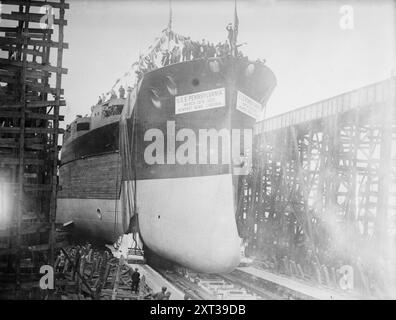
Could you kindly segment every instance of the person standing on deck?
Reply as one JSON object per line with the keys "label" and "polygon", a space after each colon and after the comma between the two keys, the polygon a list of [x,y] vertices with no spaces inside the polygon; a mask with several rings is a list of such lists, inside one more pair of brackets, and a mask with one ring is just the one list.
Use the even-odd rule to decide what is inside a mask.
{"label": "person standing on deck", "polygon": [[228,32],[228,37],[229,45],[232,49],[233,46],[234,32],[233,26],[232,28],[232,23],[229,23],[226,28],[226,29]]}
{"label": "person standing on deck", "polygon": [[187,61],[191,60],[191,55],[193,50],[193,46],[191,41],[190,38],[191,37],[187,37],[184,43],[183,51],[184,49],[183,57],[183,61]]}
{"label": "person standing on deck", "polygon": [[169,65],[170,61],[170,54],[169,50],[165,50],[165,51],[162,58],[162,65],[163,67]]}
{"label": "person standing on deck", "polygon": [[121,85],[119,89],[119,97],[120,99],[124,99],[125,97],[125,90],[122,85]]}

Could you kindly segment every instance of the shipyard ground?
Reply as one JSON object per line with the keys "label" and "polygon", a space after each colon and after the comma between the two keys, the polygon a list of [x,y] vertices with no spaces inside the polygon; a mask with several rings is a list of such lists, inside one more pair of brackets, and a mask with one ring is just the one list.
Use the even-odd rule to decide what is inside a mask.
{"label": "shipyard ground", "polygon": [[[356,292],[337,289],[337,283],[321,283],[307,279],[298,274],[291,275],[277,274],[264,269],[262,263],[252,260],[228,274],[200,274],[177,266],[162,268],[149,266],[141,257],[131,254],[131,250],[121,245],[118,249],[108,246],[95,249],[89,262],[82,258],[76,268],[58,268],[56,275],[56,289],[52,298],[64,300],[152,300],[152,294],[160,291],[163,286],[171,293],[170,300],[344,300],[369,299],[375,297],[363,296]],[[141,276],[138,294],[131,292],[131,281],[128,270],[138,268]],[[65,250],[70,252],[77,245],[70,246]],[[107,259],[103,256],[108,255]],[[99,254],[102,250],[103,254]]]}

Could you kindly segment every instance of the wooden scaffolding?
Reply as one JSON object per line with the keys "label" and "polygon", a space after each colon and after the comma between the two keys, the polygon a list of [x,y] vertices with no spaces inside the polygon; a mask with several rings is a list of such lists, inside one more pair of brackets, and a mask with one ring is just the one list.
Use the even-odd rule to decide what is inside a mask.
{"label": "wooden scaffolding", "polygon": [[[322,283],[332,273],[339,263],[353,266],[356,271],[356,285],[367,291],[374,290],[365,279],[371,279],[375,286],[384,288],[392,282],[396,286],[396,279],[391,271],[396,264],[395,246],[396,240],[396,145],[396,77],[387,80],[260,122],[256,128],[252,174],[242,179],[239,192],[240,198],[237,220],[240,233],[247,243],[250,255],[266,260],[279,271],[291,275],[293,269],[302,271],[293,274],[312,274],[313,278]],[[376,277],[380,273],[384,278]]]}
{"label": "wooden scaffolding", "polygon": [[62,67],[63,51],[69,47],[64,41],[64,29],[67,24],[64,13],[70,6],[63,0],[46,1],[36,0],[1,0],[2,8],[0,18],[0,180],[0,256],[12,255],[14,273],[19,274],[21,254],[32,249],[48,250],[48,263],[53,264],[57,186],[58,154],[60,149],[57,136],[63,132],[59,125],[63,118],[60,114],[60,107],[65,106],[63,98],[62,77],[68,71]]}

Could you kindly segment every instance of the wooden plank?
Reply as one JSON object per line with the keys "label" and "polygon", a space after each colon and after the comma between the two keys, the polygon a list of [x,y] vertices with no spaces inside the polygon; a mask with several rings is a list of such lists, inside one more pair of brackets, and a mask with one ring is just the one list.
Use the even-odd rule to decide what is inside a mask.
{"label": "wooden plank", "polygon": [[[39,245],[33,246],[30,247],[32,251],[47,251],[49,247],[48,243],[43,245]],[[64,242],[57,242],[55,245],[56,248],[61,248],[66,247],[70,244],[66,241],[62,241]]]}
{"label": "wooden plank", "polygon": [[[48,144],[35,144],[31,143],[29,144],[25,144],[25,149],[29,150],[40,151],[46,150],[49,151],[51,151],[55,148],[50,148]],[[16,149],[20,147],[19,146],[17,143],[18,142],[12,141],[14,142],[0,142],[0,148]],[[61,146],[57,146],[57,150],[61,150]]]}
{"label": "wooden plank", "polygon": [[66,131],[65,130],[60,128],[56,129],[52,128],[27,128],[25,129],[26,133],[30,133],[47,134],[62,134]]}
{"label": "wooden plank", "polygon": [[[49,227],[44,224],[40,222],[41,223],[31,223],[27,225],[25,224],[24,223],[21,227],[20,233],[25,235],[29,234],[40,233],[48,231]],[[24,191],[26,191],[25,189]]]}
{"label": "wooden plank", "polygon": [[[47,244],[42,244],[44,245],[28,246],[30,247],[22,246],[21,248],[26,250],[39,251],[48,251],[49,245]],[[1,249],[0,252],[0,256],[5,255],[11,254],[15,254],[16,253],[18,249],[16,248],[7,249],[9,248],[5,249]],[[57,242],[55,245],[56,248],[60,248],[65,247],[68,245],[68,242],[64,241],[65,242]],[[13,274],[11,278],[13,279],[16,277]],[[31,274],[27,274],[30,276],[31,276]],[[1,277],[1,273],[0,275]]]}
{"label": "wooden plank", "polygon": [[92,299],[95,299],[95,295],[88,283],[87,283],[85,279],[80,273],[78,269],[79,268],[76,268],[69,256],[67,252],[62,248],[61,249],[61,250],[65,256],[68,261],[71,262],[71,265],[73,269],[78,276],[81,280],[82,282],[86,287],[90,293]]}
{"label": "wooden plank", "polygon": [[26,183],[24,186],[24,190],[28,192],[36,192],[51,191],[53,187],[50,185],[38,184],[32,185],[34,184],[27,185]]}
{"label": "wooden plank", "polygon": [[[25,147],[28,149],[29,149],[41,151],[44,150],[53,152],[52,151],[56,148],[52,147],[48,147],[50,146],[47,144],[33,144]],[[59,151],[61,150],[62,146],[58,145],[56,149]]]}
{"label": "wooden plank", "polygon": [[[57,90],[56,88],[44,87],[44,85],[37,84],[31,85],[27,84],[28,91],[29,90],[44,93],[49,93],[54,95],[57,94]],[[64,94],[64,90],[63,89],[59,90],[61,91],[60,94],[62,95]]]}
{"label": "wooden plank", "polygon": [[[22,50],[18,50],[17,46],[7,45],[2,44],[1,46],[0,44],[0,49],[4,51],[16,52],[17,50],[22,52],[23,53],[29,54],[33,56],[34,57],[43,57],[44,55],[44,53],[37,50],[31,49],[27,49],[23,48]],[[42,37],[42,35],[39,36]]]}
{"label": "wooden plank", "polygon": [[[52,224],[50,235],[50,242],[55,236],[55,228],[56,212],[57,190],[54,189],[51,194],[50,209],[50,220]],[[56,95],[56,100],[60,102],[61,96],[60,91],[62,87],[62,74],[57,72],[56,77],[56,87],[58,91]],[[60,68],[62,67],[63,55],[63,46],[59,45],[57,49],[57,67]],[[64,26],[60,24],[59,29],[58,37],[60,45],[61,44],[64,43],[64,32],[63,34]],[[58,153],[59,152],[55,151],[55,155],[53,163],[53,172],[57,171],[60,162],[58,159]],[[61,8],[59,11],[59,16],[63,21],[65,13],[65,9]],[[59,116],[59,106],[55,106],[53,112],[54,110],[54,115]],[[56,118],[53,123],[55,129],[59,129],[59,122]],[[53,260],[54,252],[53,248],[51,248],[50,253],[50,260]],[[57,137],[54,134],[53,140],[56,142]],[[50,178],[57,179],[53,174]],[[59,0],[64,3],[64,0]],[[92,297],[94,298],[94,294]]]}
{"label": "wooden plank", "polygon": [[[64,68],[52,67],[54,66],[47,65],[43,65],[38,63],[32,62],[27,62],[26,64],[27,68],[44,71],[58,73],[67,74],[68,70]],[[13,66],[21,68],[25,67],[22,61],[11,61],[8,59],[0,58],[0,65],[7,66]]]}
{"label": "wooden plank", "polygon": [[[52,47],[56,48],[60,45],[59,44],[58,42],[42,40],[38,40],[26,39],[26,44],[31,46],[48,47]],[[0,37],[0,44],[7,45],[20,45],[24,44],[25,40],[25,39],[21,38],[5,37]],[[68,43],[62,43],[62,47],[65,49],[68,49]]]}
{"label": "wooden plank", "polygon": [[118,292],[119,286],[121,269],[124,262],[123,256],[120,257],[116,272],[115,277],[114,285],[111,297],[111,300],[116,300]]}
{"label": "wooden plank", "polygon": [[14,149],[19,148],[19,147],[16,142],[12,142],[8,143],[4,142],[0,142],[0,148],[5,148]]}
{"label": "wooden plank", "polygon": [[15,32],[5,32],[5,37],[8,38],[16,38],[21,37],[31,39],[41,39],[43,38],[43,34],[37,33],[21,32],[23,33]]}
{"label": "wooden plank", "polygon": [[[29,108],[35,108],[48,107],[55,106],[57,105],[57,101],[52,101],[48,100],[50,101],[41,101],[29,102],[26,107]],[[3,105],[0,101],[0,107],[4,108],[8,108],[12,109],[16,108],[20,108],[23,106],[20,104],[8,104],[4,103]],[[66,102],[63,100],[61,100],[59,106],[66,106]]]}
{"label": "wooden plank", "polygon": [[[53,128],[44,128],[30,127],[26,127],[24,131],[28,134],[34,133],[39,134],[62,134],[66,131],[63,129],[59,128],[56,130]],[[0,127],[0,133],[8,133],[12,134],[16,133],[19,134],[21,130],[21,128],[17,127]]]}
{"label": "wooden plank", "polygon": [[0,76],[11,76],[15,75],[15,72],[10,71],[8,70],[0,69]]}
{"label": "wooden plank", "polygon": [[[43,138],[35,137],[33,138],[25,138],[25,145],[32,144],[42,143],[43,142]],[[18,137],[14,137],[16,138],[0,138],[0,143],[18,143]]]}
{"label": "wooden plank", "polygon": [[[53,100],[49,100],[47,101],[43,101],[31,102],[27,104],[27,108],[45,107],[57,106],[58,104],[58,102]],[[65,100],[60,100],[59,105],[60,106],[66,106],[66,104]]]}
{"label": "wooden plank", "polygon": [[[2,157],[1,159],[0,157],[0,163],[10,165],[19,165],[19,158]],[[24,164],[27,165],[42,165],[44,164],[44,160],[40,159],[24,159]]]}
{"label": "wooden plank", "polygon": [[[55,120],[57,116],[50,114],[39,113],[27,112],[27,117],[30,119],[50,120]],[[59,121],[64,121],[64,117],[63,115],[58,117]],[[0,114],[1,116],[1,111]]]}
{"label": "wooden plank", "polygon": [[35,57],[44,57],[44,53],[37,50],[29,49],[22,49],[21,52],[24,53],[29,54]]}
{"label": "wooden plank", "polygon": [[[24,21],[36,23],[41,23],[41,21],[46,21],[47,19],[47,15],[45,14],[33,13],[21,13],[13,11],[14,12],[0,14],[0,17],[5,20],[20,21]],[[63,20],[55,18],[54,20],[53,18],[53,24],[67,26],[67,20]]]}
{"label": "wooden plank", "polygon": [[9,51],[13,52],[17,51],[17,47],[15,46],[3,44],[1,44],[0,47],[1,50],[5,51]]}
{"label": "wooden plank", "polygon": [[12,5],[22,5],[26,6],[28,5],[32,7],[41,7],[47,5],[52,6],[50,7],[58,9],[62,8],[65,9],[69,9],[70,7],[68,3],[64,3],[49,1],[33,1],[13,0],[3,0],[1,1],[3,4]]}
{"label": "wooden plank", "polygon": [[21,114],[20,112],[7,111],[4,111],[0,110],[0,118],[18,118],[22,115]]}
{"label": "wooden plank", "polygon": [[[45,77],[50,77],[51,75],[52,74],[46,71],[26,70],[26,78],[35,79],[41,79]],[[19,75],[21,71],[20,67],[13,66],[11,65],[7,65],[5,69],[4,67],[0,68],[0,74],[5,75],[14,76]]]}
{"label": "wooden plank", "polygon": [[11,76],[1,76],[0,74],[0,82],[5,83],[12,84],[16,84],[18,82],[16,78]]}
{"label": "wooden plank", "polygon": [[[33,28],[28,28],[28,32],[31,33],[48,34],[53,34],[53,30],[51,29]],[[20,29],[17,27],[0,27],[0,32],[20,32]]]}
{"label": "wooden plank", "polygon": [[0,133],[15,133],[19,134],[21,129],[18,127],[0,127]]}

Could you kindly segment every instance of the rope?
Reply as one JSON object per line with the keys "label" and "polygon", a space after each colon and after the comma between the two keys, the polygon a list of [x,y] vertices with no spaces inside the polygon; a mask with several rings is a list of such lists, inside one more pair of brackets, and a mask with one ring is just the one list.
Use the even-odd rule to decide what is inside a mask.
{"label": "rope", "polygon": [[117,208],[118,200],[117,202],[118,194],[118,187],[117,189],[118,184],[118,180],[119,164],[119,159],[117,159],[116,176],[115,194],[115,200],[114,217],[115,215],[114,222],[114,228],[113,232],[115,236],[116,234],[117,219],[118,221],[117,216]]}
{"label": "rope", "polygon": [[[136,220],[138,225],[137,199],[137,178],[136,174],[137,152],[137,132],[136,128],[137,122],[137,110],[136,108],[133,112],[133,123],[132,136],[134,148],[135,149],[131,151],[134,152],[133,176],[133,182],[132,186],[133,190],[133,213],[134,217],[136,214],[135,222]],[[134,249],[138,249],[138,245],[136,237],[136,233],[132,231],[132,235],[134,243]]]}

